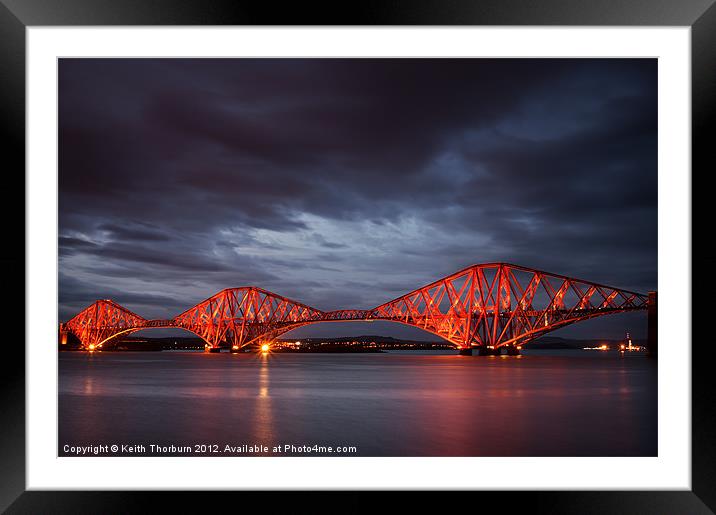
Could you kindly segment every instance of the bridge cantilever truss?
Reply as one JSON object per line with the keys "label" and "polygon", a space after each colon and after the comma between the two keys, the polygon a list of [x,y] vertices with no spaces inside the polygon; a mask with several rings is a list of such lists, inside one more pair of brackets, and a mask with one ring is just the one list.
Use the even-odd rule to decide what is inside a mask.
{"label": "bridge cantilever truss", "polygon": [[174,318],[174,326],[194,332],[212,346],[217,346],[225,340],[234,347],[240,347],[261,338],[266,339],[276,336],[301,325],[319,320],[323,312],[311,307],[256,287],[244,287],[223,290]]}
{"label": "bridge cantilever truss", "polygon": [[474,347],[496,348],[520,345],[551,331],[579,321],[609,314],[648,309],[647,295],[506,263],[488,263],[474,265],[369,310],[322,311],[257,287],[226,288],[170,320],[147,320],[110,300],[97,301],[60,326],[61,332],[74,334],[86,348],[100,347],[118,336],[147,328],[172,327],[188,330],[198,335],[214,348],[225,342],[236,349],[261,340],[270,339],[303,325],[324,322],[386,320],[418,327],[442,337],[462,349]]}

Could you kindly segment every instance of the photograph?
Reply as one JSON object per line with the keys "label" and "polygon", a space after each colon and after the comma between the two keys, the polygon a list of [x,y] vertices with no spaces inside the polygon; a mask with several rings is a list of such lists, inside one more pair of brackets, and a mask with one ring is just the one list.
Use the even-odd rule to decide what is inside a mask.
{"label": "photograph", "polygon": [[657,457],[659,448],[658,397],[658,58],[315,57],[129,58],[61,57],[57,59],[57,180],[58,196],[57,457],[119,457]]}

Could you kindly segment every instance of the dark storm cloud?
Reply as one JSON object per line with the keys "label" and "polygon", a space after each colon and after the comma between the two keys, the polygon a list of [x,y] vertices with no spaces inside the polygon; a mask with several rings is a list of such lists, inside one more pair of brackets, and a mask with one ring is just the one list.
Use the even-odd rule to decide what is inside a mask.
{"label": "dark storm cloud", "polygon": [[208,59],[202,60],[62,59],[59,67],[60,311],[67,314],[106,291],[130,304],[160,313],[189,305],[224,287],[255,284],[322,308],[370,307],[468,265],[485,261],[508,261],[642,291],[656,288],[657,196],[656,183],[656,60],[464,60]]}

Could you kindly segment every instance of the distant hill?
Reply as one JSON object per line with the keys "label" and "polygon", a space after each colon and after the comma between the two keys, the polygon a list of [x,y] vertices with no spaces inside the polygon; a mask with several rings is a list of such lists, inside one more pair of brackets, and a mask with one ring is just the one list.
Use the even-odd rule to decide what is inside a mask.
{"label": "distant hill", "polygon": [[[625,342],[624,339],[567,339],[559,337],[549,336],[544,336],[523,345],[523,349],[581,349],[587,347],[595,347],[604,344],[608,344],[611,348]],[[646,341],[634,339],[631,341],[635,345],[646,345]]]}
{"label": "distant hill", "polygon": [[293,338],[295,339],[280,338],[277,340],[284,341],[291,341],[298,340],[308,342],[326,342],[328,341],[333,342],[370,342],[393,343],[411,342],[430,343],[434,341],[408,340],[398,339],[390,336],[370,335],[362,335],[358,336],[336,337]]}
{"label": "distant hill", "polygon": [[[622,339],[572,339],[550,336],[544,336],[524,345],[523,348],[528,349],[581,349],[585,347],[595,347],[606,343],[610,347],[618,345],[625,341]],[[436,343],[445,344],[445,340],[408,340],[396,338],[388,336],[374,335],[363,335],[359,336],[341,337],[300,338],[301,341],[317,343],[324,342],[333,342],[337,343],[344,342],[368,342],[401,344],[418,343],[423,344]],[[633,345],[645,345],[647,341],[641,340],[633,339]],[[280,339],[283,341],[294,341],[289,339]]]}

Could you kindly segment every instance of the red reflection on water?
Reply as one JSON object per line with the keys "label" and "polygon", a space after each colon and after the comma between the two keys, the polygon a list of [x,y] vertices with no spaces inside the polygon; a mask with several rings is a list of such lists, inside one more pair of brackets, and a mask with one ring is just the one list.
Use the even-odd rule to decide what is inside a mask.
{"label": "red reflection on water", "polygon": [[98,443],[111,440],[188,444],[206,441],[271,445],[290,442],[357,446],[361,456],[585,456],[656,455],[656,366],[648,360],[550,356],[496,357],[402,354],[280,354],[102,353],[89,359],[62,352],[60,364],[59,441]]}

